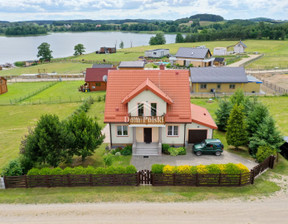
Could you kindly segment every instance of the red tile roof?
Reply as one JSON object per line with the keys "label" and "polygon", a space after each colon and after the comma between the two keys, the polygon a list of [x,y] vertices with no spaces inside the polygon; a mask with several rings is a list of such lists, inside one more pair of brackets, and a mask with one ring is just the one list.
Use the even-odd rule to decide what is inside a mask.
{"label": "red tile roof", "polygon": [[149,90],[155,94],[156,95],[163,99],[166,103],[171,104],[173,103],[173,100],[156,85],[148,78],[145,81],[133,90],[126,96],[125,97],[122,101],[122,103],[127,103],[136,96],[145,90]]}
{"label": "red tile roof", "polygon": [[166,100],[174,103],[167,105],[167,112],[165,116],[165,122],[190,123],[191,121],[190,92],[189,75],[189,71],[185,70],[114,70],[109,72],[106,96],[105,113],[104,122],[108,123],[111,122],[125,122],[125,116],[128,116],[128,107],[126,101],[130,98],[130,94],[135,94],[144,88],[149,88],[163,97],[165,96]]}
{"label": "red tile roof", "polygon": [[108,71],[111,70],[116,70],[116,68],[87,68],[86,71],[85,82],[93,81],[95,82],[99,82],[103,81],[103,76],[108,76]]}
{"label": "red tile roof", "polygon": [[214,121],[207,109],[194,104],[191,104],[191,110],[192,122],[194,122],[203,125],[207,127],[209,127],[213,129],[217,129],[217,126]]}

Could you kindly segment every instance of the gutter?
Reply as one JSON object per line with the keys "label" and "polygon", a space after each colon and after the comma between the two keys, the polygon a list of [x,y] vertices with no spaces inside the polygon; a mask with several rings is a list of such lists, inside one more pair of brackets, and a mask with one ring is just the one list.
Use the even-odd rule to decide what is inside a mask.
{"label": "gutter", "polygon": [[112,142],[112,136],[111,132],[112,134],[111,127],[111,123],[108,123],[109,125],[110,139],[110,147],[111,149],[113,145]]}
{"label": "gutter", "polygon": [[187,123],[185,123],[184,126],[184,138],[183,147],[185,147],[185,143],[186,135],[186,127]]}

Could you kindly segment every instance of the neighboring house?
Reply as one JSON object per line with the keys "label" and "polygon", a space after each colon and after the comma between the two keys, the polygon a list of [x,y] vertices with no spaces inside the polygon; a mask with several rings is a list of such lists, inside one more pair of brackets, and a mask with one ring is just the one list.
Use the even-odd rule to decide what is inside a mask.
{"label": "neighboring house", "polygon": [[4,77],[0,77],[0,95],[6,93],[8,90],[7,85],[7,81]]}
{"label": "neighboring house", "polygon": [[190,103],[190,96],[189,73],[187,70],[119,70],[109,72],[109,81],[107,86],[104,122],[109,124],[111,147],[116,147],[128,145],[133,145],[133,155],[161,155],[162,144],[168,144],[176,147],[180,146],[184,146],[190,143],[200,142],[205,139],[213,137],[213,130],[218,129],[207,109]]}
{"label": "neighboring house", "polygon": [[213,55],[216,56],[222,56],[227,55],[227,48],[225,47],[215,47],[213,51]]}
{"label": "neighboring house", "polygon": [[115,66],[112,64],[94,64],[93,63],[92,68],[112,68]]}
{"label": "neighboring house", "polygon": [[213,65],[218,67],[226,65],[225,64],[225,58],[220,57],[216,57],[213,63]]}
{"label": "neighboring house", "polygon": [[169,56],[169,49],[155,49],[153,50],[146,50],[145,53],[145,57],[154,58],[161,58],[167,56]]}
{"label": "neighboring house", "polygon": [[116,47],[101,47],[99,51],[96,51],[96,53],[100,54],[115,53],[116,53]]}
{"label": "neighboring house", "polygon": [[121,61],[119,65],[118,64],[118,69],[121,70],[125,69],[126,70],[144,70],[145,64],[145,62],[140,60],[138,61]]}
{"label": "neighboring house", "polygon": [[233,53],[244,53],[246,48],[248,47],[240,40],[239,42],[234,45],[228,46],[227,49],[229,49],[233,48]]}
{"label": "neighboring house", "polygon": [[194,68],[195,67],[205,67],[212,66],[213,64],[214,59],[209,49],[200,47],[196,48],[188,48],[182,47],[180,48],[179,48],[175,56],[169,58],[171,64],[174,65],[186,66],[187,67],[192,64]]}
{"label": "neighboring house", "polygon": [[29,60],[31,61],[25,61],[25,67],[28,67],[34,65],[38,63],[38,61],[36,60],[32,61],[34,60]]}
{"label": "neighboring house", "polygon": [[108,74],[110,70],[116,70],[116,68],[87,68],[86,71],[85,82],[86,82],[84,86],[83,85],[84,90],[95,91],[105,91],[106,89],[108,77]]}
{"label": "neighboring house", "polygon": [[244,92],[249,93],[260,93],[260,86],[262,82],[251,76],[247,76],[244,67],[210,67],[208,68],[190,68],[190,71],[192,90],[193,93],[207,93],[211,92],[222,93],[233,93],[236,89],[241,88]]}

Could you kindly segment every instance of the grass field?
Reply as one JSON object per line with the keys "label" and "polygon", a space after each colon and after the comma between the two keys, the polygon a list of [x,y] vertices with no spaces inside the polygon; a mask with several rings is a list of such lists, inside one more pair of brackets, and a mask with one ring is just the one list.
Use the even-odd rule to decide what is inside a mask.
{"label": "grass field", "polygon": [[50,113],[58,115],[62,119],[66,118],[69,115],[81,104],[78,103],[68,103],[64,104],[57,104],[29,105],[21,106],[23,105],[3,106],[0,107],[0,119],[1,123],[0,128],[0,170],[12,159],[17,158],[19,151],[19,146],[22,138],[28,131],[28,127],[33,127],[39,119],[41,115]]}
{"label": "grass field", "polygon": [[55,85],[32,97],[22,102],[23,104],[28,103],[41,103],[60,102],[58,103],[65,102],[70,102],[81,101],[91,96],[96,99],[97,99],[98,96],[102,96],[106,93],[104,91],[98,92],[91,92],[87,93],[81,92],[78,91],[78,88],[86,82],[83,81],[67,81],[63,82],[59,82]]}
{"label": "grass field", "polygon": [[12,100],[18,99],[24,96],[29,95],[38,90],[41,89],[49,84],[49,82],[32,82],[30,83],[8,83],[8,92],[4,94],[0,95],[0,104],[8,104]]}
{"label": "grass field", "polygon": [[80,63],[72,63],[66,62],[60,63],[54,62],[56,63],[49,63],[33,66],[20,68],[16,68],[8,70],[4,70],[0,71],[0,76],[20,75],[23,74],[38,74],[40,68],[40,72],[45,73],[53,73],[55,72],[59,74],[74,74],[81,73],[87,69],[85,68],[89,68],[92,67],[92,64]]}
{"label": "grass field", "polygon": [[[179,47],[194,47],[204,45],[210,49],[213,52],[214,47],[224,47],[235,44],[238,41],[209,41],[205,42],[183,43],[148,46],[143,46],[130,48],[120,49],[114,54],[97,54],[93,53],[81,55],[76,57],[74,56],[68,57],[68,59],[75,59],[80,61],[84,60],[103,61],[104,58],[108,62],[116,62],[134,60],[138,60],[138,56],[144,56],[145,50],[149,50],[159,48],[166,48],[170,49],[170,54],[175,54]],[[255,61],[247,66],[247,68],[263,68],[288,67],[288,41],[270,40],[245,40],[244,42],[249,47],[245,50],[249,53],[256,52],[263,53],[266,55],[260,59]],[[86,70],[85,69],[92,66],[91,64],[75,63],[53,63],[40,65],[24,68],[19,68],[8,70],[0,71],[0,76],[11,75],[29,74],[33,74],[38,73],[38,69],[45,69],[48,73],[52,72],[56,72],[60,74],[66,74],[79,73]]]}

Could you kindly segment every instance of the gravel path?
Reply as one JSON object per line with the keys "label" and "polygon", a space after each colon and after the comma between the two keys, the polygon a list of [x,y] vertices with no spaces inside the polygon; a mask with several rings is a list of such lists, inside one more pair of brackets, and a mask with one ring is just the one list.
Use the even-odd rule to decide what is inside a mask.
{"label": "gravel path", "polygon": [[253,60],[259,57],[261,57],[261,55],[249,55],[249,58],[244,58],[237,62],[233,63],[229,65],[226,66],[228,67],[239,67],[248,62],[251,60]]}

